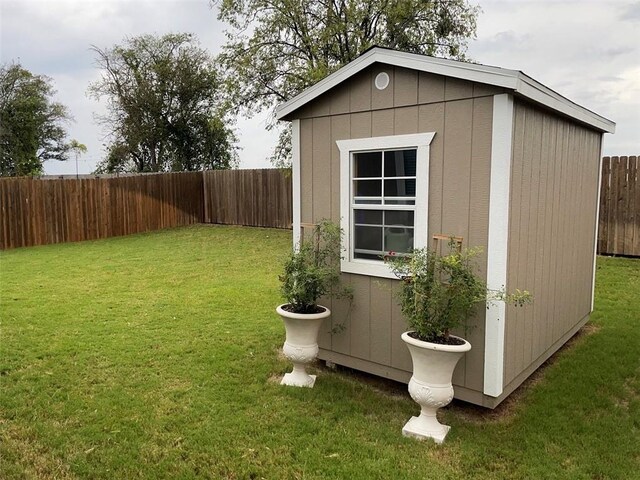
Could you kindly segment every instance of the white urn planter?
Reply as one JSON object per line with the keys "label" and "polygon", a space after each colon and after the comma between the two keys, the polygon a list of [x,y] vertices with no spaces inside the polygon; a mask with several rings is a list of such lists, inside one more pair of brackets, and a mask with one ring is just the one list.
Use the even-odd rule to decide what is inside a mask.
{"label": "white urn planter", "polygon": [[309,375],[306,371],[306,365],[313,361],[317,356],[319,349],[317,341],[319,330],[324,320],[332,314],[325,306],[323,312],[315,314],[306,314],[292,313],[283,309],[281,304],[275,311],[282,317],[286,331],[286,339],[283,348],[283,353],[293,364],[293,371],[284,375],[281,385],[313,388],[316,379],[316,375]]}
{"label": "white urn planter", "polygon": [[409,349],[413,364],[413,375],[410,380],[408,389],[412,399],[420,405],[421,411],[419,416],[411,418],[405,425],[402,430],[403,435],[423,439],[431,438],[438,444],[443,442],[451,427],[441,424],[437,419],[436,414],[438,409],[447,405],[452,401],[454,393],[452,382],[452,378],[455,367],[464,354],[471,349],[471,345],[465,340],[460,338],[464,343],[460,345],[446,345],[427,342],[410,337],[409,332],[404,332],[401,337]]}

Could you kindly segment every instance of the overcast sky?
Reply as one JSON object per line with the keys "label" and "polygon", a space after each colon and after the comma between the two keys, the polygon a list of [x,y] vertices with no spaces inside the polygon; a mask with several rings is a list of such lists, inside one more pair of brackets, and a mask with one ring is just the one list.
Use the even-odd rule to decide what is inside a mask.
{"label": "overcast sky", "polygon": [[[469,56],[479,63],[520,70],[574,101],[618,123],[616,135],[605,135],[604,154],[609,155],[640,154],[640,1],[478,1],[483,11],[478,20],[478,38],[470,43]],[[90,46],[109,47],[121,42],[124,37],[146,33],[191,32],[196,34],[205,48],[216,54],[224,41],[223,26],[205,0],[0,0],[0,58],[3,63],[15,60],[34,73],[51,76],[57,91],[56,99],[68,106],[76,121],[69,126],[69,136],[87,145],[89,151],[80,162],[80,173],[90,173],[104,154],[100,129],[94,122],[93,113],[102,111],[101,105],[86,96],[87,85],[99,76]],[[237,129],[241,148],[241,168],[269,167],[268,157],[275,142],[274,135],[265,131],[265,114],[255,118],[238,120]],[[75,162],[46,162],[45,169],[48,174],[75,173]]]}

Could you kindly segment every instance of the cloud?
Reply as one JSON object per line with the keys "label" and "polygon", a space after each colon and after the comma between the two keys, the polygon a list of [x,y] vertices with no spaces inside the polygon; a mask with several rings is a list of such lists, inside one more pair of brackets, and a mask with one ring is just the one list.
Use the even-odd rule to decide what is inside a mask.
{"label": "cloud", "polygon": [[[482,5],[484,12],[478,23],[478,41],[470,44],[469,55],[480,63],[521,70],[561,94],[583,106],[618,123],[616,135],[606,135],[605,152],[613,154],[632,154],[640,148],[637,133],[640,129],[640,46],[637,40],[637,26],[630,22],[620,22],[620,8],[612,8],[612,2],[588,2],[566,1],[542,2],[510,2],[507,9],[505,2],[484,1]],[[636,4],[623,6],[626,15],[631,18]],[[622,152],[625,148],[629,149],[634,144],[633,152]]]}
{"label": "cloud", "polygon": [[640,21],[640,1],[635,3],[631,4],[624,7],[619,17],[622,20],[627,21],[636,22]]}
{"label": "cloud", "polygon": [[[68,106],[75,120],[68,128],[70,138],[75,138],[88,146],[88,152],[80,160],[81,173],[90,173],[104,154],[102,129],[94,121],[94,113],[104,113],[104,105],[88,98],[85,93],[90,82],[98,78],[99,72],[95,67],[95,56],[90,48],[93,44],[103,49],[121,43],[124,38],[149,33],[190,32],[196,34],[202,46],[214,54],[218,53],[224,41],[224,25],[216,20],[216,12],[210,8],[208,0],[28,0],[2,0],[0,20],[0,58],[2,62],[19,60],[24,67],[37,74],[45,74],[52,78],[57,92],[55,99]],[[269,166],[267,159],[276,140],[274,133],[265,131],[264,118],[242,119],[238,121],[238,132],[242,149],[240,154],[242,166],[256,168]],[[46,173],[75,173],[75,162],[46,162]]]}
{"label": "cloud", "polygon": [[[576,102],[618,122],[617,133],[605,140],[605,152],[612,154],[638,153],[640,125],[640,49],[636,24],[640,17],[640,2],[582,1],[483,1],[478,24],[478,40],[470,42],[469,56],[479,63],[520,70]],[[24,66],[35,73],[52,76],[58,92],[56,99],[67,105],[76,119],[69,129],[70,136],[86,144],[90,150],[81,162],[82,170],[88,173],[103,154],[101,129],[93,122],[93,112],[103,111],[104,106],[84,96],[88,85],[98,75],[90,46],[109,47],[122,41],[124,37],[148,33],[191,32],[196,34],[205,48],[216,54],[224,42],[224,26],[217,19],[207,0],[0,0],[0,58],[3,62],[19,58]],[[240,154],[242,167],[269,167],[267,159],[276,140],[276,134],[265,130],[265,115],[250,119],[238,119],[237,129],[243,149]],[[56,164],[45,168],[58,173],[75,172],[75,165]]]}
{"label": "cloud", "polygon": [[529,48],[528,46],[532,40],[531,34],[525,33],[517,33],[511,29],[507,31],[501,31],[493,35],[486,38],[479,38],[473,45],[473,50],[478,53],[485,53],[490,52],[494,53],[498,51],[516,51]]}

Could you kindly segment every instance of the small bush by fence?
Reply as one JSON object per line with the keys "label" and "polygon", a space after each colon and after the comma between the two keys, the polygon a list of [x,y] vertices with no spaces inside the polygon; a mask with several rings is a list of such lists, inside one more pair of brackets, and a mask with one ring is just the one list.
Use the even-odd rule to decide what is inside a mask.
{"label": "small bush by fence", "polygon": [[171,173],[129,176],[114,178],[51,179],[7,178],[0,179],[0,249],[104,238],[198,223],[220,223],[279,228],[290,228],[292,219],[291,176],[277,169]]}
{"label": "small bush by fence", "polygon": [[638,156],[603,157],[603,164],[601,186],[599,223],[598,228],[598,254],[640,256],[640,162]]}

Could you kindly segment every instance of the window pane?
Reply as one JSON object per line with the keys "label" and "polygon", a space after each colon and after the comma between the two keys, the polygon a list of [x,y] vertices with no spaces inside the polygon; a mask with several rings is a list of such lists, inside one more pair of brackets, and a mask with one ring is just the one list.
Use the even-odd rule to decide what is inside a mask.
{"label": "window pane", "polygon": [[362,152],[354,154],[354,178],[363,177],[382,177],[382,152]]}
{"label": "window pane", "polygon": [[355,252],[354,254],[354,258],[361,259],[374,260],[379,261],[383,261],[382,254],[382,253],[371,254],[369,253]]}
{"label": "window pane", "polygon": [[414,211],[385,211],[384,216],[385,221],[383,222],[387,226],[414,226]]}
{"label": "window pane", "polygon": [[[381,205],[382,202],[381,199],[376,199],[378,200],[372,199],[365,199],[355,198],[354,201],[355,204],[368,205]],[[386,202],[389,203],[391,202]]]}
{"label": "window pane", "polygon": [[381,180],[355,180],[354,182],[355,186],[354,191],[355,192],[354,196],[359,197],[378,197],[382,195],[382,191],[381,190],[382,184]]}
{"label": "window pane", "polygon": [[409,180],[385,180],[384,183],[385,197],[390,196],[390,197],[403,196],[415,196],[416,192],[416,179],[411,179]]}
{"label": "window pane", "polygon": [[412,176],[416,176],[416,160],[417,150],[413,149],[411,150],[385,151],[384,168],[385,177]]}
{"label": "window pane", "polygon": [[385,198],[385,204],[388,205],[415,205],[415,200],[412,199],[410,200],[401,199]]}
{"label": "window pane", "polygon": [[382,217],[383,212],[380,210],[367,210],[356,209],[354,212],[354,223],[359,224],[368,224],[381,225],[383,224]]}
{"label": "window pane", "polygon": [[408,253],[413,247],[413,228],[403,227],[385,227],[384,235],[385,251],[392,251],[398,253]]}
{"label": "window pane", "polygon": [[356,226],[354,228],[354,245],[356,249],[360,249],[378,251],[382,250],[382,227]]}

